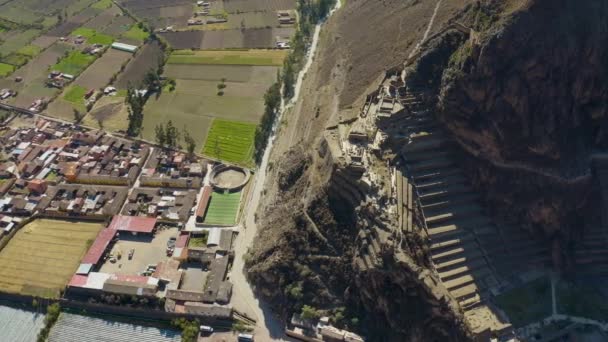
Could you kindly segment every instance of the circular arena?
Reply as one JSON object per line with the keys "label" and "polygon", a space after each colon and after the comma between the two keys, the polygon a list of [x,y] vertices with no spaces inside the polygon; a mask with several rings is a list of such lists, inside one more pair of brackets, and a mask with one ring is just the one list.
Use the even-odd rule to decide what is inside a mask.
{"label": "circular arena", "polygon": [[219,190],[237,191],[243,188],[248,183],[250,176],[249,170],[229,165],[221,164],[213,167],[210,177],[211,185],[215,188]]}

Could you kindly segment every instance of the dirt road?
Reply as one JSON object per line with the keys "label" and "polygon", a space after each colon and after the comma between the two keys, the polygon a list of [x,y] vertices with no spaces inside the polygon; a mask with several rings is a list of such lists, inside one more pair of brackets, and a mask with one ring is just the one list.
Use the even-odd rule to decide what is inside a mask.
{"label": "dirt road", "polygon": [[[316,25],[310,49],[308,54],[306,64],[300,72],[294,90],[294,97],[286,103],[283,101],[281,111],[277,118],[265,152],[254,180],[246,206],[238,237],[235,243],[235,257],[230,277],[234,285],[232,302],[235,309],[246,314],[257,321],[257,326],[255,332],[256,340],[265,341],[294,341],[284,335],[284,325],[271,312],[268,306],[255,297],[252,287],[247,281],[244,272],[244,255],[252,244],[257,231],[255,219],[255,213],[259,205],[267,174],[267,168],[273,145],[276,137],[277,125],[281,120],[283,113],[297,101],[304,78],[313,62],[313,58],[316,52],[322,25]],[[330,15],[340,8],[340,1],[337,1],[335,6]]]}

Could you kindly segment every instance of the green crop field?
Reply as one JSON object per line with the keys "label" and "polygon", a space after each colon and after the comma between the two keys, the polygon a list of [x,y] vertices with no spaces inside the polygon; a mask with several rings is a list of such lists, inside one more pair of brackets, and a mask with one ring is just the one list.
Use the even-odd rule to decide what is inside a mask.
{"label": "green crop field", "polygon": [[83,87],[78,85],[71,85],[65,92],[63,98],[68,101],[70,102],[79,104],[83,102],[84,96],[87,90]]}
{"label": "green crop field", "polygon": [[110,0],[100,0],[92,5],[91,7],[97,9],[106,9],[112,6],[112,1]]}
{"label": "green crop field", "polygon": [[97,44],[108,45],[113,44],[114,38],[108,35],[103,34],[99,33],[95,30],[90,28],[80,27],[72,32],[72,36],[81,36],[86,38],[87,43],[92,44]]}
{"label": "green crop field", "polygon": [[0,50],[2,53],[2,55],[7,55],[11,53],[15,52],[27,45],[40,34],[41,31],[36,29],[29,29],[24,31],[12,33],[5,39],[0,46]]}
{"label": "green crop field", "polygon": [[91,55],[85,54],[79,51],[72,51],[68,56],[61,59],[60,62],[51,67],[51,70],[56,70],[65,73],[70,74],[75,76],[79,74],[90,64],[97,58]]}
{"label": "green crop field", "polygon": [[255,124],[218,119],[214,119],[212,124],[203,149],[203,154],[218,159],[243,165],[250,165],[252,161],[254,138],[256,128]]}
{"label": "green crop field", "polygon": [[123,39],[124,38],[130,39],[142,42],[149,36],[148,32],[145,31],[140,28],[136,25],[133,25],[129,30],[122,35]]}
{"label": "green crop field", "polygon": [[215,225],[223,225],[227,226],[234,225],[240,204],[241,192],[229,193],[222,193],[214,192],[211,197],[210,203],[205,217],[204,224]]}
{"label": "green crop field", "polygon": [[1,63],[0,64],[0,77],[3,77],[8,75],[14,71],[14,66],[9,64]]}
{"label": "green crop field", "polygon": [[21,54],[13,53],[1,59],[2,64],[3,63],[10,64],[17,67],[25,65],[29,60],[29,57]]}
{"label": "green crop field", "polygon": [[285,58],[287,54],[287,50],[235,50],[207,51],[178,50],[173,52],[168,61],[169,64],[198,64],[221,65],[240,65],[263,66],[282,66]]}
{"label": "green crop field", "polygon": [[42,49],[40,47],[32,45],[27,45],[17,51],[17,53],[23,55],[31,57],[33,57],[37,55],[41,52]]}

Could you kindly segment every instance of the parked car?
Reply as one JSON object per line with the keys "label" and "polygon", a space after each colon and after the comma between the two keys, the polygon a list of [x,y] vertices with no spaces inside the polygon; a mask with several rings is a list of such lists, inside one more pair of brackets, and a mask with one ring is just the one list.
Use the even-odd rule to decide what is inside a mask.
{"label": "parked car", "polygon": [[201,335],[211,334],[215,331],[214,330],[211,326],[201,325],[199,329]]}
{"label": "parked car", "polygon": [[238,341],[247,342],[253,342],[254,340],[254,336],[251,334],[239,333],[238,337]]}
{"label": "parked car", "polygon": [[167,247],[170,248],[174,248],[176,243],[176,239],[175,237],[171,237],[167,242]]}
{"label": "parked car", "polygon": [[128,258],[130,261],[133,257],[135,250],[136,249],[132,249],[129,251]]}

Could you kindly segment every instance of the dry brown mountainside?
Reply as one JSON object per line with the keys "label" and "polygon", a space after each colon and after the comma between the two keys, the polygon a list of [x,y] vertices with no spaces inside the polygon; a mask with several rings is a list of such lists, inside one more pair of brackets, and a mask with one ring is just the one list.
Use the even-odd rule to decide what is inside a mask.
{"label": "dry brown mountainside", "polygon": [[258,292],[286,321],[306,304],[331,317],[335,324],[360,332],[371,341],[485,341],[491,336],[513,336],[513,321],[495,306],[495,296],[516,283],[512,280],[532,271],[554,271],[567,277],[608,275],[608,223],[603,204],[608,198],[603,152],[608,146],[608,2],[592,0],[467,1],[463,0],[349,0],[324,26],[320,46],[295,108],[287,113],[277,138],[264,198],[257,215],[260,229],[247,263],[247,274]]}

